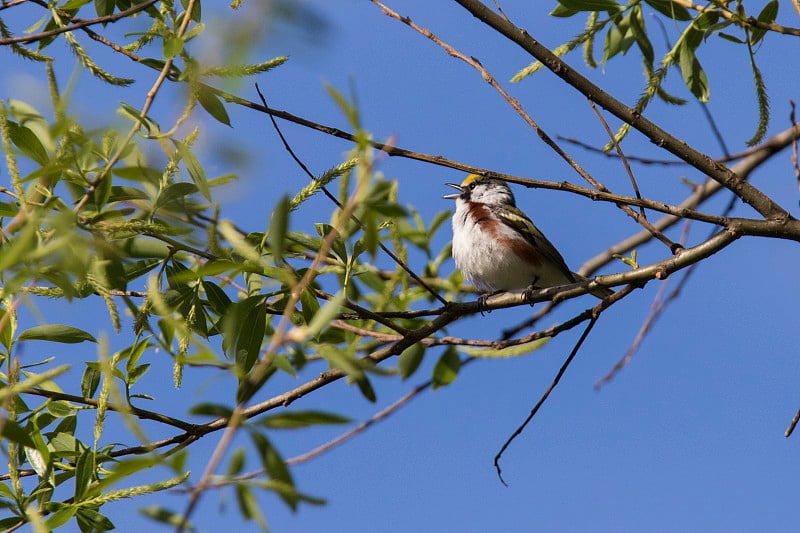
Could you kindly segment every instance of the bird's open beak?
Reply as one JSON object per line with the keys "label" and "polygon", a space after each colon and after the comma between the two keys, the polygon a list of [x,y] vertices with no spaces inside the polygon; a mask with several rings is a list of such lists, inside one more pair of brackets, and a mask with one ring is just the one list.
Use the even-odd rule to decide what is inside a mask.
{"label": "bird's open beak", "polygon": [[461,193],[463,193],[463,189],[460,185],[452,183],[446,183],[446,185],[453,188],[458,190],[460,192],[447,195],[445,195],[441,198],[448,199],[456,199],[460,197]]}

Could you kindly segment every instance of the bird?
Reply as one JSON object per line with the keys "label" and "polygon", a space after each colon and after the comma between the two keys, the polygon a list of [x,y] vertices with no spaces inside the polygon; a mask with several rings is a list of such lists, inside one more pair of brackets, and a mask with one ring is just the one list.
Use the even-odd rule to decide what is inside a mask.
{"label": "bird", "polygon": [[[571,271],[560,253],[524,212],[517,208],[514,195],[506,182],[476,174],[469,174],[461,184],[445,183],[459,192],[442,197],[456,201],[456,209],[452,219],[453,240],[452,253],[456,265],[466,279],[472,282],[478,289],[492,294],[507,291],[521,289],[532,290],[577,283],[588,279]],[[602,300],[615,292],[605,287],[598,287],[589,292]]]}

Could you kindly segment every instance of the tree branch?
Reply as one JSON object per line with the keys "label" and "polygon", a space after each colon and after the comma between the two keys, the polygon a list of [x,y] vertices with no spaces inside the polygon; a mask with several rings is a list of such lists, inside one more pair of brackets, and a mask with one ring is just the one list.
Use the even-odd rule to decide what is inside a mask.
{"label": "tree branch", "polygon": [[455,0],[474,16],[523,49],[543,64],[556,75],[585,96],[599,105],[646,136],[651,142],[675,155],[730,190],[767,219],[792,219],[791,215],[782,207],[762,192],[724,165],[719,163],[673,136],[638,112],[613,97],[578,72],[523,30],[498,15],[478,0]]}
{"label": "tree branch", "polygon": [[22,37],[4,38],[0,40],[0,46],[18,43],[23,44],[27,44],[41,40],[45,38],[98,24],[112,23],[135,14],[146,9],[156,3],[157,0],[147,0],[126,10],[118,12],[114,14],[90,19],[71,19],[77,21],[70,25]]}

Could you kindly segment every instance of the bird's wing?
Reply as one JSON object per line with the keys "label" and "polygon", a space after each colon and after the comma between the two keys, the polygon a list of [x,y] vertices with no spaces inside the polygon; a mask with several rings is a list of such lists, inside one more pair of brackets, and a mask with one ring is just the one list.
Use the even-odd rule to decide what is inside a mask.
{"label": "bird's wing", "polygon": [[544,259],[559,267],[559,268],[569,280],[576,281],[574,275],[559,252],[545,236],[521,210],[515,207],[506,205],[500,206],[492,206],[496,211],[501,220],[508,226],[524,236],[527,241],[540,253],[544,256]]}

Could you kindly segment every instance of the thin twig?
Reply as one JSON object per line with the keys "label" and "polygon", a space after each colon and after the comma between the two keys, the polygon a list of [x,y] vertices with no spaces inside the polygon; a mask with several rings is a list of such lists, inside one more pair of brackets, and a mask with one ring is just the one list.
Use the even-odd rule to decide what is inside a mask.
{"label": "thin twig", "polygon": [[135,14],[146,9],[157,2],[157,0],[145,0],[145,1],[130,8],[110,15],[89,19],[73,19],[78,21],[70,25],[22,37],[16,37],[0,39],[0,46],[17,43],[24,44],[28,44],[49,37],[63,33],[72,31],[94,25],[112,23]]}
{"label": "thin twig", "polygon": [[800,410],[798,410],[790,424],[786,430],[784,436],[788,438],[789,437],[791,436],[798,423],[800,420]]}
{"label": "thin twig", "polygon": [[[98,176],[91,180],[90,185],[87,191],[74,208],[74,212],[79,213],[83,207],[100,184],[108,175],[113,167],[120,159],[138,130],[141,126],[151,107],[160,88],[171,71],[175,58],[169,58],[164,63],[155,82],[146,95],[144,104],[135,120],[133,125],[115,153],[108,161]],[[195,0],[188,0],[186,15],[176,33],[177,38],[181,38],[185,33],[192,19],[190,15],[191,9],[195,4]],[[156,0],[148,0],[141,5],[143,9],[154,3]]]}
{"label": "thin twig", "polygon": [[[691,266],[676,288],[669,296],[665,296],[669,287],[670,278],[664,281],[653,300],[650,310],[647,317],[640,328],[635,338],[622,358],[618,360],[609,372],[595,383],[594,388],[598,390],[611,381],[632,359],[641,344],[654,325],[666,309],[669,302],[675,299],[679,295],[682,288],[687,281],[692,270]],[[684,245],[688,237],[689,228],[691,227],[691,221],[686,221],[680,241]]]}
{"label": "thin twig", "polygon": [[800,36],[800,29],[796,28],[782,26],[774,22],[763,22],[751,16],[745,19],[735,12],[717,2],[713,2],[714,7],[708,7],[708,5],[700,5],[696,4],[690,0],[671,0],[684,7],[698,11],[700,13],[710,12],[719,14],[724,18],[734,22],[738,25],[743,27],[748,26],[764,30],[772,31],[783,34],[796,36]]}
{"label": "thin twig", "polygon": [[[593,101],[588,100],[590,106],[602,124],[607,134],[610,138],[631,182],[636,198],[641,200],[642,197],[637,183],[627,158],[623,152],[615,134],[613,132],[605,119],[597,108]],[[640,215],[646,219],[646,215],[644,207],[640,207]]]}
{"label": "thin twig", "polygon": [[[790,157],[796,178],[797,179],[798,189],[800,189],[800,165],[798,161],[798,145],[797,138],[792,139],[792,148]],[[795,103],[793,99],[790,99],[790,120],[792,127],[797,128],[798,124],[796,120],[795,111]]]}
{"label": "thin twig", "polygon": [[[198,426],[194,424],[156,412],[138,408],[131,405],[122,407],[108,402],[106,409],[117,412],[126,412],[135,416],[140,419],[155,421],[181,429],[185,431],[193,432]],[[29,394],[56,400],[65,401],[94,407],[98,407],[98,401],[92,398],[90,398],[37,388],[33,388],[22,391],[23,394]]]}
{"label": "thin twig", "polygon": [[510,22],[510,20],[503,10],[498,1],[499,0],[493,0],[493,3],[498,12],[503,16],[503,18]]}
{"label": "thin twig", "polygon": [[[767,140],[755,151],[731,167],[732,172],[746,180],[752,172],[768,159],[788,146],[800,136],[800,125],[794,125]],[[655,226],[662,231],[687,218],[698,220],[694,217],[685,217],[680,214],[683,209],[693,211],[701,204],[722,190],[724,186],[717,181],[710,178],[699,187],[694,190],[678,207],[674,214],[669,214],[654,222]],[[587,260],[577,272],[585,276],[590,275],[613,259],[615,254],[625,254],[653,238],[649,232],[642,230],[615,244],[599,254]],[[717,217],[718,222],[708,222],[724,226],[727,222],[726,217]],[[654,210],[654,206],[647,205],[649,209]]]}
{"label": "thin twig", "polygon": [[598,316],[594,316],[589,322],[567,358],[561,367],[548,388],[541,397],[522,424],[518,427],[506,441],[494,458],[494,464],[498,477],[503,485],[508,486],[502,475],[502,471],[499,462],[504,452],[517,436],[521,434],[529,423],[537,413],[557,385],[570,364],[578,352],[580,348],[597,321]]}
{"label": "thin twig", "polygon": [[[419,285],[425,289],[436,299],[445,306],[448,302],[441,295],[426,284],[423,279],[419,276],[411,269],[395,254],[385,246],[382,242],[378,241],[378,245],[392,260],[412,277]],[[292,149],[279,127],[273,115],[269,115],[270,119],[284,146],[293,159],[312,180],[317,181],[317,178],[299,158]],[[341,203],[325,186],[321,186],[321,191],[340,209],[344,208]],[[365,230],[363,222],[352,212],[349,217],[363,230]],[[256,90],[265,108],[268,107],[265,98],[257,84],[256,85]]]}
{"label": "thin twig", "polygon": [[[645,165],[674,166],[685,166],[689,164],[686,161],[680,160],[672,160],[648,158],[639,156],[625,155],[629,161]],[[601,147],[596,147],[572,137],[565,137],[557,134],[557,138],[591,152],[610,158],[619,158],[618,154],[608,152]],[[751,147],[736,153],[713,159],[719,163],[725,163],[742,159],[749,156],[763,148],[763,144],[757,146]]]}
{"label": "thin twig", "polygon": [[730,155],[727,144],[710,111],[707,104],[703,103],[699,104],[709,125],[726,159],[730,159]]}
{"label": "thin twig", "polygon": [[[382,421],[401,408],[432,385],[432,380],[429,380],[419,385],[418,385],[406,394],[356,427],[321,445],[301,455],[291,458],[286,461],[287,465],[293,466],[307,462],[327,452],[349,440],[361,433],[376,423]],[[467,359],[462,362],[462,367],[471,360]]]}
{"label": "thin twig", "polygon": [[330,251],[337,236],[355,208],[360,190],[358,186],[346,203],[342,206],[332,231],[324,237],[319,253],[300,280],[292,287],[285,309],[263,354],[243,381],[239,401],[230,418],[226,422],[224,431],[200,479],[191,494],[185,511],[182,516],[181,522],[176,529],[176,533],[181,533],[192,513],[195,509],[211,478],[238,429],[240,422],[247,418],[246,405],[258,389],[277,350],[288,340],[287,333],[295,307],[301,296],[310,285],[317,273],[322,260]]}

